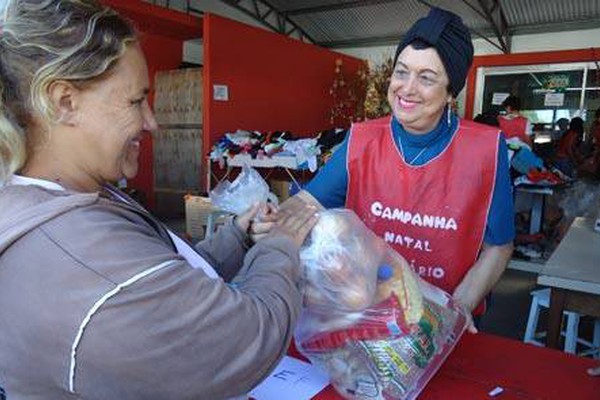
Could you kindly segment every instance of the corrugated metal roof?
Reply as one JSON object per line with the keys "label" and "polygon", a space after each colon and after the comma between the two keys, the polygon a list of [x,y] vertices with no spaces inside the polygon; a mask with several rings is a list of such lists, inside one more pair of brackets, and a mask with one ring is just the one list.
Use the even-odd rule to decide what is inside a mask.
{"label": "corrugated metal roof", "polygon": [[375,37],[395,35],[409,27],[414,21],[427,12],[427,8],[419,3],[410,3],[404,8],[397,3],[384,4],[358,7],[341,10],[328,11],[290,16],[290,19],[301,27],[319,43],[335,42],[359,39],[367,37]]}
{"label": "corrugated metal roof", "polygon": [[[495,15],[497,27],[493,26],[480,3],[489,4],[490,9],[495,4],[499,4],[506,22],[506,31],[511,33],[518,32],[543,32],[600,27],[600,0],[505,0],[497,2],[491,1],[461,0],[408,0],[386,1],[367,0],[363,1],[343,0],[305,1],[269,0],[268,3],[284,14],[291,11],[288,18],[297,24],[320,45],[333,47],[350,46],[352,41],[362,45],[389,43],[394,37],[396,42],[419,17],[426,15],[430,6],[437,6],[457,13],[474,33],[478,33],[490,38],[495,38],[495,28],[502,31],[499,14]],[[308,9],[306,13],[299,13],[298,9]],[[340,7],[345,4],[347,8]],[[313,11],[309,10],[318,7]]]}
{"label": "corrugated metal roof", "polygon": [[[552,32],[600,27],[600,0],[361,0],[247,0],[229,1],[221,0],[224,4],[241,9],[248,14],[253,14],[259,20],[266,14],[264,10],[270,9],[295,25],[317,44],[328,47],[348,47],[396,43],[417,19],[427,14],[430,6],[437,6],[457,13],[476,36],[483,36],[496,40],[510,34],[521,33]],[[202,0],[144,0],[180,9],[186,3],[197,10],[202,10]],[[487,13],[483,8],[485,4],[490,9]],[[276,26],[271,21],[270,27]]]}
{"label": "corrugated metal roof", "polygon": [[505,0],[501,4],[509,25],[517,30],[527,27],[552,24],[556,25],[558,31],[563,23],[583,21],[587,22],[594,21],[600,28],[600,1],[595,0]]}

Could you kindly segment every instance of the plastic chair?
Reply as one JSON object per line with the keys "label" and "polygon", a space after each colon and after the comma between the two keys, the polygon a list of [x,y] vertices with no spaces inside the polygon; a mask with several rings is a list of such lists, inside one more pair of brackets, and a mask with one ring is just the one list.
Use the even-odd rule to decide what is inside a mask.
{"label": "plastic chair", "polygon": [[[566,328],[561,331],[561,335],[565,337],[564,351],[568,353],[576,354],[578,343],[587,349],[579,353],[579,355],[591,355],[595,358],[600,357],[600,319],[595,320],[593,338],[592,342],[583,339],[578,337],[580,317],[578,313],[570,311],[563,311],[563,318],[566,317]],[[546,337],[546,331],[536,332],[539,319],[540,312],[542,308],[549,308],[550,296],[550,288],[531,291],[532,300],[525,333],[523,341],[529,343],[539,346],[545,346],[545,344],[536,339]]]}

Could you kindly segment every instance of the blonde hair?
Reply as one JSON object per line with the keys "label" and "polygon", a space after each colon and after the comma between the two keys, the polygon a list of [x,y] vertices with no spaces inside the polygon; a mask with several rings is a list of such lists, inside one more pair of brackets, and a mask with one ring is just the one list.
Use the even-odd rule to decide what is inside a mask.
{"label": "blonde hair", "polygon": [[134,27],[113,10],[92,0],[8,0],[3,17],[0,21],[0,186],[14,173],[22,167],[26,160],[26,133],[34,115],[46,121],[55,121],[58,117],[48,97],[48,90],[53,81],[60,80],[74,81],[81,83],[102,78],[123,54],[127,44],[137,39]]}

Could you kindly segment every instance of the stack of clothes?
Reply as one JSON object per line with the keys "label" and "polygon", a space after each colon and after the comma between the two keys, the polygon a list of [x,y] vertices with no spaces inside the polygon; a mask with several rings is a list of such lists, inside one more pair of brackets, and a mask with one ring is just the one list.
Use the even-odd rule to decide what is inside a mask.
{"label": "stack of clothes", "polygon": [[[515,224],[516,232],[514,257],[527,260],[544,259],[555,245],[558,227],[563,219],[564,214],[563,210],[552,202],[548,202],[544,208],[544,215],[541,232],[530,234],[529,229],[531,216],[529,210],[515,214]],[[516,138],[511,138],[507,140],[509,152],[511,175],[514,187],[554,187],[563,186],[572,182],[572,179],[556,168],[547,166],[542,159],[535,154],[528,145]]]}
{"label": "stack of clothes", "polygon": [[516,138],[512,138],[507,141],[511,171],[514,186],[530,185],[537,186],[552,186],[559,185],[571,182],[573,180],[558,169],[553,167],[547,167],[542,159],[535,154],[528,145]]}
{"label": "stack of clothes", "polygon": [[212,161],[217,161],[224,167],[226,158],[231,158],[239,154],[248,154],[254,159],[258,158],[278,156],[295,156],[300,162],[299,169],[308,169],[313,172],[326,162],[336,147],[346,138],[347,129],[332,129],[319,132],[314,138],[294,139],[294,135],[290,132],[284,131],[265,132],[238,130],[232,133],[226,133],[213,147],[209,156]]}

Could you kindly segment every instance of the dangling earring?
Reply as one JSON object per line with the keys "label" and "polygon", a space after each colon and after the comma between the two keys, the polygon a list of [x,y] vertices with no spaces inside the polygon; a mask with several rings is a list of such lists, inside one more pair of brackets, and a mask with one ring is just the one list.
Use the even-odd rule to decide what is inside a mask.
{"label": "dangling earring", "polygon": [[451,124],[451,106],[449,102],[448,104],[447,121],[449,127]]}

